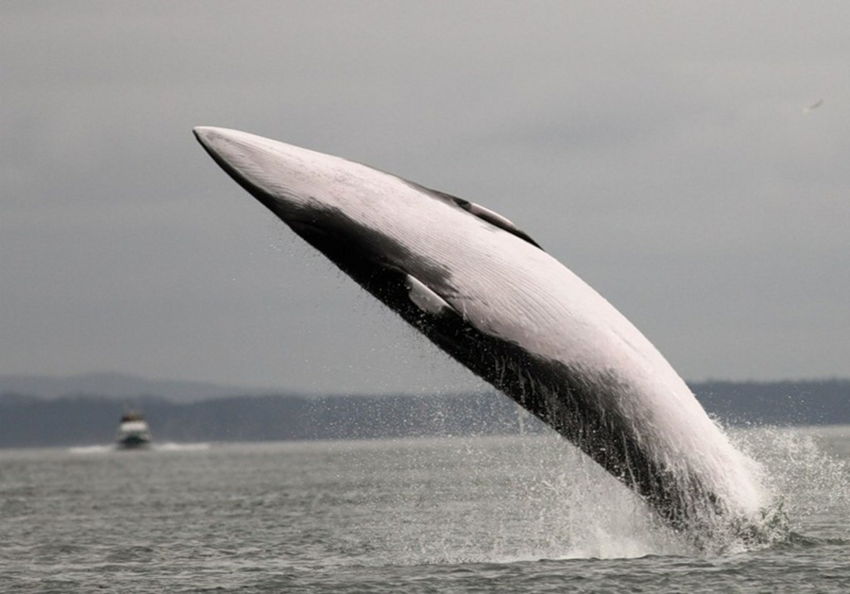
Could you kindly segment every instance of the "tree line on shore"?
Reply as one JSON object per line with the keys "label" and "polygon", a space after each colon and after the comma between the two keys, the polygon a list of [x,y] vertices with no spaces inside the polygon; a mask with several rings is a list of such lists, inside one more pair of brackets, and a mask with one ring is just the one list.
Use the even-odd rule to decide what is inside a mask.
{"label": "tree line on shore", "polygon": [[[546,428],[503,395],[493,392],[469,394],[362,396],[245,395],[179,403],[152,395],[118,399],[105,395],[74,395],[51,399],[12,393],[0,394],[0,447],[37,447],[105,444],[112,440],[121,414],[131,408],[143,410],[157,441],[190,442],[297,440],[372,439],[420,436],[483,435],[543,432]],[[703,382],[690,385],[707,411],[726,425],[807,425],[850,424],[850,379],[797,382]]]}

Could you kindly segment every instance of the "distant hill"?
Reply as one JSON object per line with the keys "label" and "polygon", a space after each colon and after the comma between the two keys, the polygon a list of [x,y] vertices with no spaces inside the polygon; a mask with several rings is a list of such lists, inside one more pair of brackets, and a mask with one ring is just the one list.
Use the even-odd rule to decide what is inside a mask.
{"label": "distant hill", "polygon": [[691,384],[692,389],[706,410],[728,423],[737,424],[748,423],[782,425],[809,425],[850,424],[850,380],[842,379],[768,382],[743,382],[713,381]]}
{"label": "distant hill", "polygon": [[[502,434],[517,432],[527,426],[533,431],[543,430],[542,424],[530,418],[507,398],[497,394],[467,394],[451,396],[345,396],[307,397],[282,395],[229,397],[190,403],[176,403],[153,397],[140,397],[136,403],[149,421],[155,442],[175,442],[366,439],[438,435]],[[3,394],[0,398],[0,447],[32,447],[105,444],[112,441],[121,414],[125,408],[118,400],[90,396],[67,397],[50,400]]]}
{"label": "distant hill", "polygon": [[[141,408],[147,416],[156,440],[177,442],[342,439],[369,439],[413,436],[495,434],[549,431],[502,394],[488,393],[422,396],[359,396],[241,395],[220,396],[221,391],[207,399],[178,402],[155,395],[134,396],[132,405]],[[850,424],[850,380],[757,383],[709,382],[691,384],[693,389],[707,411],[726,424],[795,425]],[[0,447],[32,447],[103,444],[111,441],[120,416],[128,403],[117,395],[81,395],[47,398],[13,392],[0,393]]]}
{"label": "distant hill", "polygon": [[65,376],[18,375],[0,375],[0,394],[13,394],[50,399],[79,395],[98,396],[125,400],[145,396],[155,396],[175,402],[188,402],[246,394],[261,394],[273,391],[267,390],[210,383],[186,381],[154,380],[143,379],[132,375],[113,373],[93,373],[88,374]]}

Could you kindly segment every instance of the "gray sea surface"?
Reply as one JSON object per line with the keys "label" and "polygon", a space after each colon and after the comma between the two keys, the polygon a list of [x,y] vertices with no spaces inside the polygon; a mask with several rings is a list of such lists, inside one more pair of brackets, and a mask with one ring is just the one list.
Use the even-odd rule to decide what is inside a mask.
{"label": "gray sea surface", "polygon": [[760,463],[762,480],[787,515],[792,530],[776,544],[756,547],[734,546],[716,552],[694,551],[679,537],[659,525],[632,494],[557,436],[467,437],[373,441],[228,444],[160,444],[147,451],[117,451],[107,445],[67,449],[0,450],[0,592],[243,592],[850,592],[850,427],[816,428],[756,428],[732,432],[734,441]]}

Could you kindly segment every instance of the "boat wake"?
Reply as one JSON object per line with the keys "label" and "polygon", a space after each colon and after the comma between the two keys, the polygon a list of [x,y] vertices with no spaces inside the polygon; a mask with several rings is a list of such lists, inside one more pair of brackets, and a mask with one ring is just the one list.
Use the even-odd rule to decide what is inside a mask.
{"label": "boat wake", "polygon": [[106,445],[95,445],[71,447],[66,451],[73,454],[84,455],[106,454],[117,450],[113,443]]}
{"label": "boat wake", "polygon": [[[158,442],[138,451],[150,453],[163,452],[185,452],[208,451],[213,445],[207,442],[188,443],[162,442]],[[113,444],[102,444],[100,445],[78,446],[68,448],[67,452],[78,455],[100,455],[123,451],[123,449]]]}
{"label": "boat wake", "polygon": [[156,444],[152,447],[155,451],[170,452],[184,452],[205,451],[211,449],[211,444],[207,442],[191,443],[185,443],[165,442]]}

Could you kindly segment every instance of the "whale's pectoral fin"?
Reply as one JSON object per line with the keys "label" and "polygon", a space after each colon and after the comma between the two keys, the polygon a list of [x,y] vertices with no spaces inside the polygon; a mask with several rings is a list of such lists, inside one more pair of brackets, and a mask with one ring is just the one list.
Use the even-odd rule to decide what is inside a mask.
{"label": "whale's pectoral fin", "polygon": [[451,313],[457,314],[456,310],[440,296],[415,277],[408,274],[405,278],[405,283],[410,299],[419,309],[428,314],[439,316],[445,315]]}
{"label": "whale's pectoral fin", "polygon": [[517,227],[514,223],[504,216],[478,204],[445,193],[439,192],[439,194],[455,203],[461,208],[474,216],[487,222],[494,226],[514,235],[542,250],[543,248],[526,233]]}

